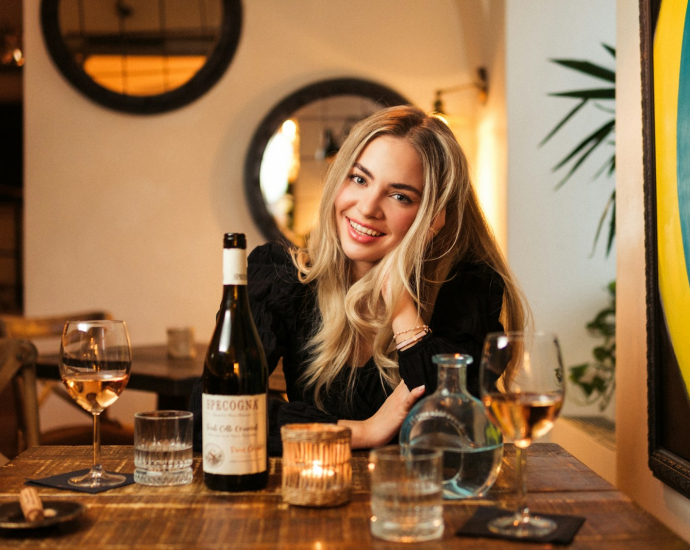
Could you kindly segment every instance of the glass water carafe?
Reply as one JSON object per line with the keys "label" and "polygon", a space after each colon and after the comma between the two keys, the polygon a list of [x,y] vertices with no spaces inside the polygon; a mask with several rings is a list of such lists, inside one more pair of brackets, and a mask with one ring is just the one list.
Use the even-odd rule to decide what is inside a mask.
{"label": "glass water carafe", "polygon": [[432,361],[438,365],[438,386],[436,391],[416,404],[409,412],[402,425],[400,433],[400,444],[443,450],[443,465],[444,475],[443,492],[446,499],[481,497],[491,488],[499,473],[503,454],[503,446],[501,432],[486,415],[485,408],[481,401],[468,393],[466,386],[466,369],[473,360],[471,356],[462,354],[442,354],[433,356]]}

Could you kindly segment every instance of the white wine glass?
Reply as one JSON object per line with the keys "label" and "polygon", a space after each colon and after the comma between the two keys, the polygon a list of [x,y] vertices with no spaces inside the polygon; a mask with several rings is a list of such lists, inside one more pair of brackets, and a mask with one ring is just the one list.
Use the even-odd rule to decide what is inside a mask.
{"label": "white wine glass", "polygon": [[62,334],[59,365],[62,380],[71,396],[80,406],[93,415],[93,466],[86,475],[69,479],[69,484],[81,487],[109,487],[121,484],[126,480],[125,476],[105,472],[101,464],[100,455],[100,415],[104,410],[115,402],[123,391],[129,379],[131,363],[131,346],[125,321],[99,320],[97,321],[70,321],[66,323]]}
{"label": "white wine glass", "polygon": [[518,503],[516,511],[512,514],[495,518],[489,522],[488,529],[495,533],[519,538],[543,536],[555,530],[558,525],[550,519],[531,514],[526,502],[526,450],[534,440],[550,431],[561,409],[564,397],[564,371],[558,339],[553,333],[529,332],[490,333],[485,340],[480,368],[480,390],[482,399],[489,415],[503,433],[506,440],[512,441],[516,449],[516,468]]}

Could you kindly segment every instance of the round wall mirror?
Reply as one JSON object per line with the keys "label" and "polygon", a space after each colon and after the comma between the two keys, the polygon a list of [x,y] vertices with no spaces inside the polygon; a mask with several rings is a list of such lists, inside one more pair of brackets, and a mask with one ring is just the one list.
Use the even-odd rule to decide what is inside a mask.
{"label": "round wall mirror", "polygon": [[91,99],[109,108],[130,113],[151,114],[168,111],[190,103],[202,95],[216,83],[230,64],[238,45],[242,23],[242,5],[240,0],[41,0],[41,24],[46,46],[57,67],[70,83]]}
{"label": "round wall mirror", "polygon": [[270,240],[287,240],[302,247],[306,236],[316,223],[324,176],[330,161],[355,123],[385,107],[410,103],[405,98],[392,89],[370,81],[348,78],[322,81],[305,87],[288,96],[275,106],[261,122],[252,139],[246,158],[244,184],[252,216],[265,237]]}

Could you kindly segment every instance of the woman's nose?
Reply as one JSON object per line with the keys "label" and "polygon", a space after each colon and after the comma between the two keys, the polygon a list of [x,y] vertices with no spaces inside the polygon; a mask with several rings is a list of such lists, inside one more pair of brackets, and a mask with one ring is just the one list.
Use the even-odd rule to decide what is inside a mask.
{"label": "woman's nose", "polygon": [[382,213],[381,204],[381,200],[378,194],[372,189],[366,189],[364,193],[360,196],[357,207],[360,213],[364,216],[371,218],[380,218]]}

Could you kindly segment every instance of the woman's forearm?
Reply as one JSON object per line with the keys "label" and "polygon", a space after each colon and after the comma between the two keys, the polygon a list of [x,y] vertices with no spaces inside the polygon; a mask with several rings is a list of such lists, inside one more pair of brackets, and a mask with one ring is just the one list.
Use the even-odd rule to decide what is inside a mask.
{"label": "woman's forearm", "polygon": [[365,421],[346,420],[341,419],[336,423],[340,426],[346,427],[351,430],[351,449],[363,449],[370,448],[377,445],[370,444],[368,431],[365,426]]}

